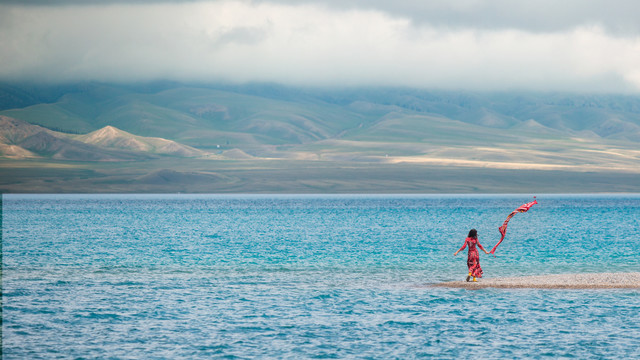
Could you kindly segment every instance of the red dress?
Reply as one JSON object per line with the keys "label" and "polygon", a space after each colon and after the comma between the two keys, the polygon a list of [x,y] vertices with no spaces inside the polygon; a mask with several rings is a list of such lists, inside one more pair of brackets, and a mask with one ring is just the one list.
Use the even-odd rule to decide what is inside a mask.
{"label": "red dress", "polygon": [[469,271],[473,277],[482,278],[483,271],[480,266],[479,259],[479,254],[476,245],[483,249],[482,245],[479,243],[477,238],[466,237],[464,245],[458,250],[460,251],[464,250],[467,245],[469,246],[467,264]]}

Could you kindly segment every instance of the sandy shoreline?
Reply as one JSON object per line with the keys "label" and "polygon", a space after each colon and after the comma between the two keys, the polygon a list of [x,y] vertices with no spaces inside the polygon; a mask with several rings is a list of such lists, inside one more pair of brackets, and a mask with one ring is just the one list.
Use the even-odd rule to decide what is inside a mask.
{"label": "sandy shoreline", "polygon": [[478,282],[455,281],[435,284],[432,286],[439,287],[446,287],[472,289],[491,288],[527,288],[550,289],[640,289],[640,272],[633,272],[631,273],[591,273],[569,274],[545,275],[514,277],[494,278],[478,279]]}

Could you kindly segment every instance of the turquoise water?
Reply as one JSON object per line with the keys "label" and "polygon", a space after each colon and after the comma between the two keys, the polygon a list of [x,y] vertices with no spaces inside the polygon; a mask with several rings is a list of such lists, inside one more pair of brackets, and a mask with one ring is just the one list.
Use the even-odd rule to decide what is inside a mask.
{"label": "turquoise water", "polygon": [[[528,196],[469,196],[141,195],[3,195],[3,358],[7,359],[74,358],[164,359],[255,358],[457,358],[471,356],[482,358],[640,358],[640,290],[522,290],[488,289],[472,291],[429,287],[436,282],[465,279],[466,253],[453,257],[471,227],[478,229],[480,243],[489,249],[499,238],[498,227],[510,212],[532,198]],[[493,257],[480,254],[486,278],[534,274],[640,271],[640,195],[540,195],[536,207],[511,219],[506,238]]]}

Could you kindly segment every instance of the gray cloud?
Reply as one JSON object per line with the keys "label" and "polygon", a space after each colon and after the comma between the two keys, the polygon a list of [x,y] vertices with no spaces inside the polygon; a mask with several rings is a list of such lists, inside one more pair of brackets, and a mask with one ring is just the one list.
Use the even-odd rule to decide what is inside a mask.
{"label": "gray cloud", "polygon": [[[338,10],[374,10],[384,12],[393,16],[408,18],[419,24],[429,24],[433,26],[491,29],[503,29],[508,28],[539,32],[550,32],[561,31],[581,26],[592,26],[597,25],[615,34],[634,35],[640,34],[640,22],[637,17],[640,12],[640,2],[633,0],[540,0],[536,1],[520,0],[398,0],[394,1],[382,0],[245,0],[245,2],[256,4],[271,3],[293,6],[308,4],[323,6]],[[224,0],[39,0],[3,0],[5,4],[40,6],[90,6],[112,4],[133,4],[142,5],[165,4],[184,4],[202,2],[219,2]]]}
{"label": "gray cloud", "polygon": [[640,2],[633,0],[545,0],[529,1],[499,0],[458,0],[454,1],[444,0],[401,0],[397,1],[377,0],[254,0],[258,2],[278,2],[293,5],[302,2],[320,4],[339,9],[369,9],[382,11],[391,15],[409,18],[419,24],[457,28],[504,29],[518,29],[536,32],[553,32],[566,30],[581,26],[592,26],[597,25],[615,34],[634,35],[640,34],[640,22],[637,17],[640,12]]}
{"label": "gray cloud", "polygon": [[257,27],[258,26],[250,27],[243,26],[239,27],[232,27],[220,30],[220,32],[213,40],[213,46],[222,46],[230,44],[242,44],[247,45],[258,44],[263,41],[268,37],[269,25]]}
{"label": "gray cloud", "polygon": [[105,4],[86,3],[77,7],[73,1],[64,1],[54,5],[15,5],[4,3],[0,6],[0,80],[70,81],[75,80],[125,81],[165,79],[183,81],[268,81],[299,85],[381,85],[481,89],[518,89],[617,92],[640,92],[640,36],[631,17],[637,13],[634,2],[620,1],[606,6],[600,0],[564,1],[562,6],[543,0],[531,5],[527,2],[488,0],[433,1],[429,2],[407,1],[398,2],[353,0],[345,2],[335,0],[311,1],[272,0],[268,1],[219,1],[211,2],[139,1],[129,5],[114,0]]}

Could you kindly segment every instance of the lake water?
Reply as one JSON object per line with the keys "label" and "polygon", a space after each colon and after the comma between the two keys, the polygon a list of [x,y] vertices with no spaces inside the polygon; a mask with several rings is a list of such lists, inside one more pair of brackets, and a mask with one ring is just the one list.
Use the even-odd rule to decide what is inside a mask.
{"label": "lake water", "polygon": [[[510,212],[533,197],[520,195],[429,196],[197,195],[3,195],[2,230],[2,346],[4,359],[95,358],[139,359],[344,358],[366,359],[435,357],[440,358],[640,358],[640,290],[530,290],[486,289],[473,291],[430,287],[440,281],[463,280],[466,275],[466,251],[453,258],[470,228],[478,229],[480,243],[489,249],[499,240],[498,228]],[[640,195],[538,195],[538,203],[529,212],[515,215],[495,257],[480,255],[486,278],[542,274],[640,271]]]}

